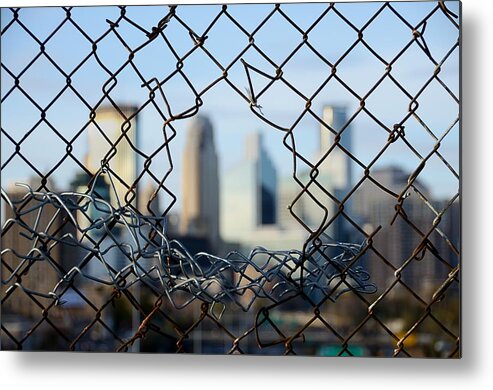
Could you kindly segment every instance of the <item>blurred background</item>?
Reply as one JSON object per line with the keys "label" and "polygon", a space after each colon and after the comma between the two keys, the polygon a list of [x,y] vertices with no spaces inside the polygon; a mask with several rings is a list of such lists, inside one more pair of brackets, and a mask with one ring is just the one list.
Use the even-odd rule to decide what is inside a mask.
{"label": "blurred background", "polygon": [[[30,8],[1,10],[2,292],[2,349],[112,351],[120,348],[131,351],[380,356],[459,356],[460,153],[459,120],[459,2],[440,2],[193,6]],[[152,279],[142,282],[129,267],[135,259],[113,243],[131,242],[134,237],[122,221],[104,229],[95,227],[97,219],[109,213],[91,204],[72,214],[54,204],[26,198],[27,189],[14,183],[26,183],[35,191],[70,194],[80,204],[80,194],[91,194],[113,208],[129,210],[183,246],[192,257],[203,252],[225,259],[232,251],[248,257],[258,246],[273,251],[298,251],[306,257],[315,242],[315,252],[330,258],[339,253],[321,251],[320,243],[350,243],[364,248],[330,284],[330,292],[342,288],[348,269],[363,269],[373,289],[350,289],[337,297],[325,291],[289,293],[283,297],[256,296],[250,289],[237,298],[250,307],[221,301],[222,307],[214,309],[209,301],[177,292],[172,300],[162,294],[163,285]],[[50,237],[74,236],[76,244],[33,236],[31,231],[48,232]],[[239,274],[264,280],[271,290],[280,281],[258,272]],[[161,259],[141,257],[142,270],[162,266]],[[61,280],[63,305],[56,305],[51,294]],[[271,257],[263,254],[249,259],[260,267]],[[234,271],[227,277],[238,285],[238,276]],[[88,255],[92,246],[103,258]],[[152,248],[153,238],[141,242]],[[69,273],[75,266],[84,273]]]}

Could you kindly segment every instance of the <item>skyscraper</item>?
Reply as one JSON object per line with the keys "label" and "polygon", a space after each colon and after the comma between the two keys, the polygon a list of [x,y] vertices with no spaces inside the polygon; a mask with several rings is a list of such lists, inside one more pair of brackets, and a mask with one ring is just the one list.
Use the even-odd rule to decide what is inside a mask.
{"label": "skyscraper", "polygon": [[[351,126],[348,122],[347,111],[346,107],[337,105],[324,105],[322,113],[322,117],[324,124],[321,125],[320,134],[320,142],[319,159],[328,152],[329,153],[322,162],[320,166],[320,177],[319,181],[326,190],[330,192],[339,202],[344,199],[351,188],[353,179],[352,175],[352,166],[353,162],[346,152],[351,153],[353,148]],[[345,241],[350,240],[350,234],[351,226],[344,216],[339,214],[325,233],[331,236],[338,241]],[[327,195],[320,192],[320,199],[324,199],[324,205],[328,211],[328,218],[332,218],[337,212],[339,208],[339,204],[332,199],[328,200]],[[352,200],[348,198],[343,205],[346,212],[350,212]],[[329,149],[335,145],[337,135],[341,132],[340,139],[336,146],[331,150]]]}
{"label": "skyscraper", "polygon": [[[347,117],[346,108],[342,106],[327,105],[323,107],[322,118],[324,123],[320,127],[318,148],[315,152],[311,162],[317,167],[310,171],[297,172],[297,178],[301,185],[291,177],[281,180],[279,200],[279,219],[282,226],[294,228],[301,225],[291,214],[286,206],[291,205],[291,211],[313,231],[323,228],[323,233],[339,241],[347,240],[348,225],[343,216],[339,216],[327,226],[326,225],[336,213],[339,207],[337,200],[342,201],[352,185],[352,161],[341,147],[351,152],[352,148],[351,129],[347,124]],[[343,128],[344,130],[338,144],[331,150],[335,142],[336,136]],[[343,205],[347,211],[350,207],[349,200]]]}
{"label": "skyscraper", "polygon": [[[396,211],[397,199],[368,180],[354,194],[353,210],[361,219],[360,223],[369,233],[375,230],[378,226],[382,227],[373,239],[372,245],[375,250],[368,251],[368,256],[365,261],[369,268],[371,278],[381,293],[395,278],[394,270],[387,262],[398,268],[411,258],[422,239],[420,231],[424,234],[429,230],[433,223],[435,216],[429,208],[414,191],[410,190],[408,195],[403,204],[403,210],[409,223],[399,216],[393,221]],[[416,258],[407,265],[402,274],[402,280],[409,286],[417,291],[425,293],[432,293],[445,279],[450,270],[428,250],[417,254]],[[372,170],[371,175],[374,179],[388,190],[399,195],[407,186],[410,173],[396,166]],[[457,222],[453,206],[440,222],[439,228],[449,234],[452,239],[454,234],[449,233],[450,223]],[[445,245],[442,238],[435,232],[429,237],[441,257],[447,257],[449,253],[443,249]],[[431,195],[427,187],[418,180],[414,180],[413,184],[427,199],[431,199]],[[454,259],[445,259],[454,265]]]}
{"label": "skyscraper", "polygon": [[276,208],[277,186],[277,175],[275,167],[272,161],[267,153],[263,144],[263,139],[261,133],[257,132],[247,137],[246,144],[246,160],[254,163],[254,173],[256,177],[256,184],[255,188],[256,194],[256,202],[255,206],[256,212],[256,225],[270,225],[276,223]]}
{"label": "skyscraper", "polygon": [[197,115],[190,122],[188,126],[185,146],[182,159],[182,207],[180,221],[180,234],[208,238],[213,246],[217,246],[219,242],[219,192],[218,159],[215,147],[213,126],[209,118],[202,115]]}
{"label": "skyscraper", "polygon": [[[26,189],[21,187],[12,187],[7,192],[8,198],[15,203],[25,198],[26,204],[20,209],[24,212],[30,209],[34,210],[19,217],[14,210],[7,202],[3,211],[6,221],[2,228],[2,260],[5,264],[4,275],[5,280],[10,275],[10,271],[24,263],[29,264],[29,273],[24,273],[29,276],[17,281],[15,278],[6,284],[6,289],[11,287],[16,283],[20,283],[24,288],[46,294],[50,293],[61,279],[61,275],[65,274],[73,267],[78,264],[81,255],[75,246],[70,244],[71,240],[68,236],[76,237],[76,229],[66,209],[58,208],[51,204],[45,204],[40,200],[33,197],[24,198],[27,193]],[[28,317],[34,317],[42,314],[39,304],[17,286],[14,293],[3,303],[1,308],[2,315],[17,314]],[[31,234],[30,229],[34,229],[38,232],[43,232],[47,235],[42,239]],[[51,300],[37,296],[38,301],[42,304],[49,304]],[[39,183],[31,180],[29,184],[34,189],[39,188]],[[30,258],[29,262],[25,262],[25,257]],[[48,185],[53,191],[53,185]]]}
{"label": "skyscraper", "polygon": [[133,188],[132,193],[127,193],[133,185],[137,177],[137,168],[138,156],[134,149],[138,147],[139,122],[137,112],[137,107],[129,105],[120,105],[117,110],[113,105],[108,105],[97,108],[95,120],[88,128],[88,151],[86,157],[86,166],[94,175],[101,167],[102,160],[107,158],[111,172],[116,176],[113,180],[116,191],[110,191],[112,205],[118,208],[118,200],[122,206],[126,204],[137,205],[137,188]]}
{"label": "skyscraper", "polygon": [[262,137],[260,133],[252,133],[247,138],[244,159],[225,174],[222,188],[223,194],[221,217],[221,237],[228,241],[236,241],[241,242],[251,232],[262,226],[275,224],[277,219],[276,213],[277,191],[277,175],[276,170],[262,142]]}
{"label": "skyscraper", "polygon": [[[95,182],[90,185],[92,177],[85,172],[79,172],[70,183],[71,190],[83,194],[91,193],[92,197],[99,200],[111,203],[110,188],[102,175],[98,176],[95,180]],[[89,228],[91,224],[99,218],[103,218],[108,214],[104,213],[110,211],[100,204],[97,207],[86,198],[82,198],[78,200],[79,204],[86,206],[87,209],[77,211],[76,214],[77,222],[82,229],[77,231],[78,239],[82,238],[86,233],[85,229]],[[88,233],[87,234],[93,238],[103,235],[103,229],[97,229]]]}
{"label": "skyscraper", "polygon": [[347,124],[348,119],[345,106],[327,105],[323,107],[322,117],[324,124],[321,125],[320,134],[320,139],[318,155],[319,160],[335,143],[336,134],[343,130],[338,144],[325,158],[321,164],[320,169],[330,176],[333,186],[341,190],[347,189],[352,184],[352,163],[350,157],[344,152],[343,148],[350,152],[352,151],[352,145],[351,126]]}

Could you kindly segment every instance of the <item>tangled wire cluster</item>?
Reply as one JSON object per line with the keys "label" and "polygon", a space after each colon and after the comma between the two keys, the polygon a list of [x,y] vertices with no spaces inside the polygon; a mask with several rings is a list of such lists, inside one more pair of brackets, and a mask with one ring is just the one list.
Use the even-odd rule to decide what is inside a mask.
{"label": "tangled wire cluster", "polygon": [[[128,206],[116,208],[99,196],[92,186],[87,193],[75,192],[64,192],[60,193],[35,191],[27,184],[17,184],[26,189],[25,196],[16,200],[10,199],[7,193],[3,193],[15,215],[5,221],[3,229],[12,224],[18,224],[26,233],[20,233],[31,242],[31,250],[24,254],[18,253],[12,248],[5,248],[2,253],[12,252],[19,261],[17,267],[2,283],[7,284],[27,262],[40,261],[48,262],[58,274],[59,280],[51,291],[27,291],[32,294],[56,300],[57,304],[63,304],[63,285],[70,282],[78,275],[104,285],[111,286],[118,290],[127,289],[139,282],[160,290],[176,308],[183,308],[197,299],[212,305],[233,302],[247,312],[257,298],[266,298],[275,303],[292,293],[303,291],[308,297],[327,296],[334,300],[343,293],[352,289],[369,294],[377,289],[369,281],[369,274],[360,266],[352,266],[366,245],[332,242],[311,242],[305,252],[298,250],[270,250],[257,246],[247,255],[232,250],[224,258],[206,252],[192,253],[178,240],[168,238],[165,217],[153,217],[141,215]],[[60,245],[67,245],[86,254],[78,265],[63,273],[50,256],[51,249]],[[75,229],[62,235],[51,233],[54,222],[61,215],[69,219]],[[95,276],[87,269],[88,258],[96,257],[105,269],[105,277]],[[108,258],[108,254],[116,251],[129,262],[118,269]],[[101,236],[103,231],[111,242],[103,248],[87,241],[88,237]],[[31,226],[23,220],[26,214],[36,213],[35,224]],[[48,212],[50,222],[43,227],[37,225],[43,214]],[[97,218],[90,215],[90,209],[97,211]],[[145,259],[152,259],[150,266],[145,265]],[[16,286],[26,291],[25,287],[16,282]],[[339,252],[334,256],[328,255],[335,250]],[[111,177],[108,173],[109,180],[115,190]],[[81,218],[90,222],[81,224]]]}

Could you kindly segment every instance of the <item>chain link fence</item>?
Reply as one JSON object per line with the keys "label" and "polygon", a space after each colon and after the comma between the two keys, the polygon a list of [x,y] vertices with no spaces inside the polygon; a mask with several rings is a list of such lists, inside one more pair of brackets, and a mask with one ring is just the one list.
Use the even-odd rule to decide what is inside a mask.
{"label": "chain link fence", "polygon": [[[460,21],[457,2],[420,2],[423,12],[413,12],[412,3],[362,3],[108,7],[19,8],[1,9],[2,190],[2,349],[328,355],[333,356],[460,357],[460,328],[459,83]],[[172,214],[183,195],[169,184],[178,164],[173,142],[184,131],[181,125],[199,116],[214,90],[222,89],[238,97],[244,110],[271,132],[282,134],[277,148],[283,148],[291,160],[290,179],[295,188],[285,205],[292,225],[304,234],[303,244],[275,250],[258,245],[249,251],[197,240],[172,232]],[[345,141],[347,135],[363,116],[369,124],[365,140],[383,133],[383,140],[368,159]],[[336,127],[316,106],[334,84],[333,100],[343,96],[353,102],[343,123]],[[306,117],[318,125],[330,140],[315,158],[302,150]],[[335,156],[360,175],[336,188],[324,176],[326,163],[337,165]],[[455,191],[439,201],[425,185],[427,172],[438,165],[437,177],[447,176]],[[308,85],[289,69],[303,51],[318,62],[323,78],[311,77],[309,63],[304,71]],[[298,100],[298,110],[285,117],[274,112],[272,91],[277,88]],[[409,162],[407,171],[379,167],[397,144]],[[401,72],[419,60],[427,66],[411,86]],[[364,63],[350,56],[362,49],[380,71],[375,79]],[[381,90],[394,119],[383,118],[373,99]],[[58,173],[68,171],[76,178],[60,192],[53,183]],[[158,132],[138,121],[149,112],[159,120]],[[118,116],[119,136],[111,137],[104,122]],[[336,34],[313,38],[324,23],[334,26]],[[429,112],[442,116],[441,105],[452,107],[438,125],[428,118]],[[276,34],[291,43],[290,49],[282,52],[275,44]],[[355,80],[345,70],[349,60],[363,77]],[[122,86],[139,104],[121,103]],[[142,136],[153,138],[152,147],[142,148],[137,139]],[[395,41],[389,18],[406,39]],[[186,12],[194,7],[203,18],[199,23]],[[300,18],[296,6],[312,10],[308,18]],[[36,179],[12,186],[21,174]],[[308,202],[317,217],[314,224],[306,212]],[[50,80],[36,86],[34,74]],[[393,109],[397,99],[404,100],[403,110]],[[136,173],[121,167],[131,160]],[[199,64],[202,80],[189,64]],[[434,43],[436,35],[445,39],[445,46]],[[90,146],[85,156],[83,143],[88,137]],[[338,40],[340,50],[327,51]],[[136,128],[145,129],[145,135],[136,135]]]}

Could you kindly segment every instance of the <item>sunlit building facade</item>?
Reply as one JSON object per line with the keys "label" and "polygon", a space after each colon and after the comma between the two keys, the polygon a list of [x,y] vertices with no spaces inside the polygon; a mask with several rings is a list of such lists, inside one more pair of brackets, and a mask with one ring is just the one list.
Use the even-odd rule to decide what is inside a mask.
{"label": "sunlit building facade", "polygon": [[88,139],[88,151],[86,155],[86,167],[94,174],[101,170],[102,160],[107,161],[110,171],[114,175],[113,182],[116,191],[110,191],[111,204],[115,207],[131,204],[135,207],[137,203],[138,186],[136,182],[138,169],[138,155],[135,151],[139,146],[138,138],[139,128],[139,121],[137,113],[137,107],[129,105],[119,105],[118,109],[111,105],[106,105],[97,109],[94,121],[87,129]]}
{"label": "sunlit building facade", "polygon": [[214,248],[219,244],[219,188],[218,159],[214,139],[214,131],[212,123],[208,117],[203,115],[198,115],[193,118],[188,126],[185,146],[182,158],[182,206],[180,218],[180,235],[207,238]]}
{"label": "sunlit building facade", "polygon": [[277,173],[274,165],[266,150],[260,133],[252,133],[247,137],[245,155],[244,159],[225,174],[222,188],[221,237],[227,241],[249,241],[248,237],[254,231],[263,226],[274,225],[277,221]]}

